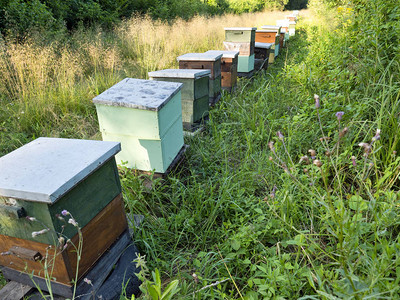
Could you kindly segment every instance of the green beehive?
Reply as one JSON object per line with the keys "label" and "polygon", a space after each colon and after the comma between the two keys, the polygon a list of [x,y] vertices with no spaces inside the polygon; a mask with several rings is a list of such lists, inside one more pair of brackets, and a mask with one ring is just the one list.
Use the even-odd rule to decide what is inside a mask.
{"label": "green beehive", "polygon": [[275,57],[278,56],[280,49],[279,41],[280,37],[281,30],[281,26],[267,25],[263,25],[265,26],[261,26],[261,27],[263,31],[272,32],[276,34],[275,39]]}
{"label": "green beehive", "polygon": [[237,75],[238,59],[239,51],[232,51],[214,50],[210,50],[205,53],[218,54],[222,54],[221,63],[221,87],[222,89],[230,91],[235,88],[237,80]]}
{"label": "green beehive", "polygon": [[189,53],[178,57],[179,67],[181,69],[206,69],[210,70],[209,83],[209,104],[214,105],[218,101],[221,96],[221,62],[222,54],[217,55],[208,53]]}
{"label": "green beehive", "polygon": [[181,83],[167,82],[126,78],[93,99],[96,108],[103,140],[108,141],[117,141],[121,143],[122,150],[116,157],[118,163],[127,163],[127,167],[134,168],[145,171],[153,171],[164,174],[183,146],[182,110],[181,105]]}
{"label": "green beehive", "polygon": [[209,82],[210,70],[186,69],[167,69],[158,71],[150,72],[148,74],[151,80],[174,82],[179,82],[183,84],[181,92],[182,104],[182,118],[184,129],[190,129],[194,123],[201,121],[202,118],[208,115],[209,107]]}
{"label": "green beehive", "polygon": [[[65,210],[69,211],[82,228],[117,196],[121,193],[121,188],[114,155],[120,151],[120,144],[116,142],[108,142],[53,138],[39,138],[0,158],[0,235],[6,236],[53,245],[58,237],[54,232],[62,232],[68,238],[72,238],[77,232],[73,226],[66,226],[62,229],[64,223],[55,216]],[[44,234],[34,236],[33,232],[41,231],[46,228],[50,230]],[[38,221],[28,221],[25,216],[35,217]]]}
{"label": "green beehive", "polygon": [[238,58],[238,67],[237,71],[240,73],[251,73],[254,69],[254,53],[255,35],[256,27],[230,27],[228,28],[224,28],[225,32],[225,38],[224,45],[225,49],[230,51],[235,50],[240,51]]}

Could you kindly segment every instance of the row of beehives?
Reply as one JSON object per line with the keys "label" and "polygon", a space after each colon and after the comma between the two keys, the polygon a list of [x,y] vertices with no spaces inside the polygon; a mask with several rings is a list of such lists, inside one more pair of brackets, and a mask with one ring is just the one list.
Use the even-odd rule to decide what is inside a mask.
{"label": "row of beehives", "polygon": [[[127,162],[128,167],[146,171],[165,172],[183,147],[183,127],[189,131],[208,114],[209,104],[215,104],[221,93],[221,88],[232,89],[236,82],[237,73],[250,74],[254,68],[256,49],[268,49],[269,56],[264,54],[264,59],[274,59],[288,36],[294,34],[295,15],[278,22],[278,26],[266,26],[258,32],[255,28],[226,28],[225,51],[213,50],[205,53],[187,54],[178,57],[180,69],[149,72],[151,80],[125,79],[94,98],[101,131],[104,141],[94,141],[52,138],[39,138],[0,158],[0,263],[5,277],[29,284],[30,280],[15,271],[34,272],[35,278],[45,279],[44,260],[52,254],[62,252],[54,257],[53,281],[59,284],[55,290],[66,297],[70,296],[72,282],[77,272],[80,279],[99,260],[107,249],[127,228],[115,155],[118,163]],[[77,225],[82,229],[84,243],[78,267],[76,246],[78,242]],[[66,227],[63,218],[71,224]],[[56,241],[59,246],[50,248]]]}

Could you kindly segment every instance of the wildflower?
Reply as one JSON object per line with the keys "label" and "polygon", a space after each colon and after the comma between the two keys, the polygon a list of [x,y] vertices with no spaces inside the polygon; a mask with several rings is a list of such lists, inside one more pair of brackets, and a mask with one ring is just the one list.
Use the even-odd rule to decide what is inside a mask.
{"label": "wildflower", "polygon": [[65,221],[65,219],[59,214],[54,215],[61,221]]}
{"label": "wildflower", "polygon": [[321,142],[330,140],[330,137],[324,136],[325,137],[321,137],[320,140]]}
{"label": "wildflower", "polygon": [[319,160],[315,160],[314,159],[313,164],[320,168],[322,166],[322,162]]}
{"label": "wildflower", "polygon": [[64,216],[70,215],[68,214],[70,213],[66,210],[62,210],[61,214]]}
{"label": "wildflower", "polygon": [[93,287],[92,281],[89,279],[85,277],[83,280],[83,281],[89,285],[92,285]]}
{"label": "wildflower", "polygon": [[326,156],[329,157],[330,157],[332,153],[330,152],[332,151],[327,150],[325,153]]}
{"label": "wildflower", "polygon": [[32,237],[34,238],[40,235],[42,235],[50,231],[50,229],[46,228],[47,229],[43,229],[39,231],[36,231],[32,232]]}
{"label": "wildflower", "polygon": [[372,142],[374,142],[380,139],[380,134],[381,130],[379,129],[378,128],[375,135],[372,139]]}
{"label": "wildflower", "polygon": [[316,157],[316,151],[312,149],[308,150],[309,154],[310,152],[311,159],[315,159]]}
{"label": "wildflower", "polygon": [[299,163],[304,162],[307,164],[311,164],[310,163],[309,159],[307,155],[303,156],[300,158],[300,159]]}
{"label": "wildflower", "polygon": [[72,226],[78,227],[78,223],[72,218],[71,217],[68,221],[68,223],[74,225]]}
{"label": "wildflower", "polygon": [[198,276],[194,273],[193,272],[192,276],[196,284],[197,282],[198,284],[199,280]]}
{"label": "wildflower", "polygon": [[395,156],[397,153],[397,151],[393,151],[393,153],[391,153]]}
{"label": "wildflower", "polygon": [[64,237],[60,236],[58,239],[59,245],[60,247],[64,247],[65,243],[65,241]]}
{"label": "wildflower", "polygon": [[304,173],[308,173],[308,169],[306,168],[304,168],[303,171]]}
{"label": "wildflower", "polygon": [[274,142],[270,141],[268,144],[268,146],[273,153],[275,151],[274,146]]}
{"label": "wildflower", "polygon": [[353,166],[356,166],[356,157],[355,156],[351,156],[351,158]]}
{"label": "wildflower", "polygon": [[365,154],[367,154],[367,155],[371,152],[371,148],[370,144],[366,143],[359,143],[358,147],[359,146],[362,147],[364,150]]}
{"label": "wildflower", "polygon": [[273,161],[273,157],[271,156],[269,156],[269,160],[272,161]]}
{"label": "wildflower", "polygon": [[335,114],[339,122],[341,120],[343,115],[344,115],[344,112],[342,111],[340,111]]}
{"label": "wildflower", "polygon": [[339,137],[341,138],[345,136],[348,132],[348,128],[346,127],[342,129],[339,133]]}
{"label": "wildflower", "polygon": [[275,198],[275,196],[277,188],[275,184],[270,194],[270,198],[273,198],[271,199]]}
{"label": "wildflower", "polygon": [[282,141],[284,138],[283,133],[282,135],[281,131],[278,131],[277,134],[278,138]]}
{"label": "wildflower", "polygon": [[320,108],[320,100],[318,95],[316,94],[314,94],[315,104],[315,106],[317,109]]}
{"label": "wildflower", "polygon": [[26,215],[26,219],[30,221],[37,221],[37,219],[33,217],[27,216]]}

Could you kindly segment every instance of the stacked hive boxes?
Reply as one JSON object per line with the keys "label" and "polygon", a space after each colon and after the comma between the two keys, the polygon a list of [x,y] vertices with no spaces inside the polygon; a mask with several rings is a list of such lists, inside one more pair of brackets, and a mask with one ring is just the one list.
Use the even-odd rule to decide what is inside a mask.
{"label": "stacked hive boxes", "polygon": [[221,62],[222,54],[217,55],[208,53],[189,53],[178,57],[179,67],[181,69],[206,69],[210,70],[209,83],[209,104],[213,105],[220,99],[221,95]]}
{"label": "stacked hive boxes", "polygon": [[96,106],[101,133],[104,141],[117,141],[121,143],[123,149],[116,157],[118,163],[127,163],[127,167],[147,171],[154,171],[160,173],[166,173],[170,165],[183,147],[183,138],[181,93],[182,83],[167,82],[126,78],[93,99]]}
{"label": "stacked hive boxes", "polygon": [[182,115],[183,127],[186,129],[190,129],[208,115],[209,107],[209,84],[210,70],[186,69],[168,69],[151,72],[148,73],[150,80],[174,82],[179,82],[183,84],[181,92],[182,108]]}
{"label": "stacked hive boxes", "polygon": [[232,28],[225,28],[225,37],[224,46],[226,50],[231,51],[239,51],[238,62],[238,73],[251,73],[254,69],[254,61],[255,57],[254,53],[255,39],[255,35],[256,27],[234,27]]}
{"label": "stacked hive boxes", "polygon": [[[73,287],[72,280],[82,277],[112,244],[127,228],[119,178],[114,155],[120,151],[120,143],[110,142],[49,138],[39,138],[0,158],[0,253],[0,264],[5,278],[14,279],[15,270],[28,273],[43,279],[47,272],[50,278],[68,289]],[[84,242],[78,263],[76,248],[80,241],[76,226],[81,227]],[[25,284],[34,284],[28,276]],[[68,220],[73,217],[78,224]],[[18,271],[18,278],[23,277]],[[48,269],[44,270],[46,264]]]}
{"label": "stacked hive boxes", "polygon": [[290,21],[285,19],[286,20],[277,20],[276,23],[277,26],[281,26],[281,33],[282,31],[286,34],[284,36],[285,44],[289,39],[289,25]]}
{"label": "stacked hive boxes", "polygon": [[261,48],[262,45],[263,47],[264,48],[268,48],[269,50],[269,63],[274,63],[275,58],[276,38],[276,34],[267,30],[257,30],[256,32],[255,41],[256,39],[257,48]]}
{"label": "stacked hive boxes", "polygon": [[[263,34],[267,35],[270,34],[271,34],[271,43],[274,38],[275,52],[275,57],[278,56],[280,48],[280,44],[281,34],[280,36],[281,30],[281,26],[265,25],[263,26],[261,26]],[[259,40],[255,40],[258,42],[259,42]]]}
{"label": "stacked hive boxes", "polygon": [[235,88],[237,80],[238,59],[239,51],[228,51],[214,50],[210,50],[206,52],[211,54],[218,55],[222,54],[221,65],[221,85],[222,89],[229,91]]}

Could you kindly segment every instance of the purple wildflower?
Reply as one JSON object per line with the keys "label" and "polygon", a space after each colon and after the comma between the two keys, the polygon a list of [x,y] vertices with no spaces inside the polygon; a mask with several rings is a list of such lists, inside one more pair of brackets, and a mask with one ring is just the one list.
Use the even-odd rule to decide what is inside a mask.
{"label": "purple wildflower", "polygon": [[282,134],[280,130],[279,132],[278,130],[277,135],[280,140],[283,140],[284,138],[283,134]]}
{"label": "purple wildflower", "polygon": [[339,122],[341,120],[343,115],[344,115],[344,112],[342,111],[340,111],[335,114]]}
{"label": "purple wildflower", "polygon": [[61,214],[64,216],[70,215],[68,214],[70,213],[66,210],[62,210]]}

